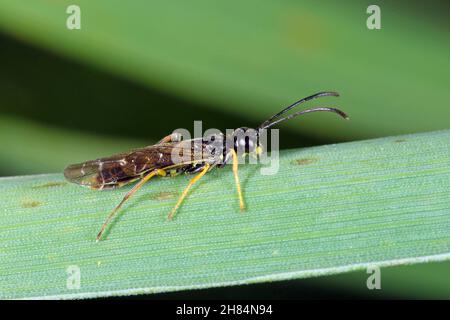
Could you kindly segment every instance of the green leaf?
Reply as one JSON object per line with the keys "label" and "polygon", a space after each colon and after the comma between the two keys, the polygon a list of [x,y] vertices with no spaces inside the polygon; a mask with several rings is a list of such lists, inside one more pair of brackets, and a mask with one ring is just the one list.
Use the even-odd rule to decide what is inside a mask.
{"label": "green leaf", "polygon": [[[129,188],[106,191],[94,191],[64,182],[61,174],[0,178],[2,205],[0,213],[0,297],[5,298],[80,298],[149,293],[309,277],[363,269],[369,266],[387,266],[445,260],[450,259],[450,163],[449,159],[450,131],[435,132],[284,151],[280,154],[280,171],[275,175],[261,175],[257,165],[240,166],[240,175],[248,211],[240,214],[231,170],[227,168],[209,173],[193,189],[173,221],[167,221],[166,216],[188,181],[188,177],[151,180],[124,208],[109,230],[104,241],[95,244],[95,236],[106,215],[120,200]],[[67,289],[69,265],[80,269],[80,289]]]}
{"label": "green leaf", "polygon": [[[300,97],[324,90],[336,90],[342,94],[342,99],[320,103],[337,104],[357,120],[350,126],[337,122],[327,123],[325,131],[322,125],[322,116],[313,117],[300,126],[293,122],[285,124],[291,129],[317,136],[350,139],[357,137],[374,137],[447,128],[450,111],[447,107],[450,96],[448,88],[450,69],[449,62],[448,19],[444,14],[447,8],[435,3],[428,19],[417,19],[424,13],[417,4],[408,8],[388,1],[382,3],[382,30],[368,30],[366,26],[367,6],[359,1],[340,3],[333,1],[243,1],[232,0],[220,3],[205,0],[193,1],[161,1],[77,0],[81,10],[81,30],[66,29],[67,8],[73,1],[50,1],[28,0],[26,5],[16,0],[0,0],[0,28],[6,32],[32,43],[140,82],[154,88],[251,119],[260,114],[271,114]],[[422,116],[426,107],[427,117]]]}

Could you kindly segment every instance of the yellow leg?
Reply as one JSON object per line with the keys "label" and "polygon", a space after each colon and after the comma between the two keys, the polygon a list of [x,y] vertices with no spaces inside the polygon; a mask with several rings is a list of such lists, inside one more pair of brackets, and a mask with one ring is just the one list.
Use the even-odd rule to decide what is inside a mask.
{"label": "yellow leg", "polygon": [[102,226],[101,229],[96,238],[97,243],[101,238],[106,228],[110,222],[114,217],[118,211],[127,200],[136,192],[148,181],[153,177],[157,175],[161,176],[165,176],[166,174],[167,173],[163,170],[160,169],[152,171],[145,176],[126,194],[122,200],[114,209],[108,216]]}
{"label": "yellow leg", "polygon": [[193,178],[191,180],[188,185],[183,192],[175,206],[171,211],[168,216],[168,220],[172,220],[177,210],[183,201],[185,197],[186,197],[189,190],[192,186],[196,182],[207,172],[210,167],[210,166],[207,162],[202,170],[202,171]]}
{"label": "yellow leg", "polygon": [[234,149],[230,149],[231,155],[232,153],[233,162],[232,167],[238,194],[240,207],[240,210],[243,211],[245,210],[245,206],[241,189],[238,173],[238,158],[235,150]]}

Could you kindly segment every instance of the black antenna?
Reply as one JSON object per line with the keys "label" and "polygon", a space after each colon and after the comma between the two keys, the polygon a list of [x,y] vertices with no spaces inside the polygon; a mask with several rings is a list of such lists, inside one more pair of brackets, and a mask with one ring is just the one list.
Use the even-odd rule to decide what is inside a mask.
{"label": "black antenna", "polygon": [[330,96],[334,96],[338,97],[340,93],[334,92],[320,92],[313,95],[304,98],[299,100],[292,104],[262,123],[257,129],[266,129],[271,127],[274,125],[283,121],[291,119],[302,114],[313,112],[319,112],[323,111],[328,112],[333,112],[339,115],[345,119],[348,119],[348,115],[344,112],[338,109],[334,108],[322,107],[318,107],[312,108],[294,113],[286,117],[280,119],[274,120],[279,117],[283,114],[300,104],[314,99],[316,98]]}
{"label": "black antenna", "polygon": [[312,112],[319,112],[323,111],[328,112],[333,112],[339,115],[343,118],[345,119],[349,119],[348,115],[344,112],[341,110],[336,108],[322,107],[316,107],[314,108],[307,109],[305,110],[299,111],[288,116],[274,121],[268,124],[263,127],[260,126],[259,129],[266,129],[271,127],[283,121],[288,120],[300,115]]}

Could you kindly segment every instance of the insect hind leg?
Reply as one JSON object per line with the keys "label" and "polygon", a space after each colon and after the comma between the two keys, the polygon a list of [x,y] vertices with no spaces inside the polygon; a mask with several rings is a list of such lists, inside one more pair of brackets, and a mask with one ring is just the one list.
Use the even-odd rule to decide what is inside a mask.
{"label": "insect hind leg", "polygon": [[108,225],[112,220],[118,211],[127,200],[135,193],[148,181],[153,177],[158,175],[160,176],[164,176],[166,175],[166,171],[162,169],[158,169],[150,172],[141,179],[124,197],[121,201],[108,216],[104,222],[96,238],[97,243],[101,238]]}
{"label": "insect hind leg", "polygon": [[110,190],[123,187],[124,186],[131,183],[141,179],[141,177],[134,177],[132,178],[128,178],[121,180],[118,181],[114,183],[108,184],[103,184],[96,186],[90,186],[88,187],[92,190]]}

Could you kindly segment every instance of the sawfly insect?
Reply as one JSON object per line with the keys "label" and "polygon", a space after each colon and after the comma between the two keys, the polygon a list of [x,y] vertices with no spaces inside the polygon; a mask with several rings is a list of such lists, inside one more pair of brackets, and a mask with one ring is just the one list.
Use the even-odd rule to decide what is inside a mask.
{"label": "sawfly insect", "polygon": [[[236,129],[231,136],[222,134],[201,138],[183,140],[179,134],[174,133],[165,137],[155,145],[137,149],[127,153],[123,153],[78,164],[69,165],[64,171],[64,175],[68,181],[84,186],[99,190],[110,188],[116,188],[137,181],[136,185],[127,193],[119,204],[113,209],[104,222],[96,238],[97,242],[101,239],[107,227],[123,204],[147,182],[155,176],[172,177],[182,173],[195,175],[184,190],[168,216],[168,220],[172,219],[191,188],[197,181],[209,171],[216,167],[221,168],[232,160],[232,168],[237,189],[237,193],[241,210],[245,209],[238,173],[238,150],[244,150],[245,154],[258,155],[262,153],[263,147],[258,138],[262,131],[282,122],[307,113],[316,112],[332,112],[348,120],[347,114],[337,108],[323,107],[316,107],[295,112],[287,116],[281,117],[286,112],[303,103],[316,98],[330,96],[339,96],[338,92],[320,92],[297,101],[271,117],[255,129],[243,127]],[[241,138],[234,132],[247,132],[253,130],[255,139]],[[183,161],[174,161],[174,155],[181,155]]]}

